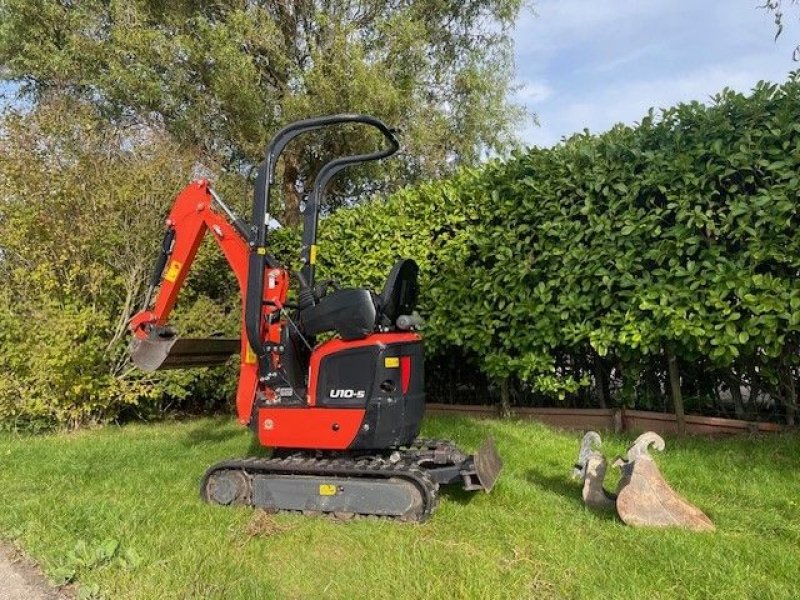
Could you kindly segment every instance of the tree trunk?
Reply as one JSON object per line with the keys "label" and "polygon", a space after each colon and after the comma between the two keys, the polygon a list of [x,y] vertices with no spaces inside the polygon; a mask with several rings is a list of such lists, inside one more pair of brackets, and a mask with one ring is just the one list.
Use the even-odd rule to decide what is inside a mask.
{"label": "tree trunk", "polygon": [[668,363],[671,392],[673,407],[676,417],[677,430],[679,435],[685,435],[686,429],[683,400],[681,390],[680,375],[676,358],[669,349],[665,349]]}
{"label": "tree trunk", "polygon": [[601,408],[605,409],[608,405],[607,394],[606,392],[608,388],[607,378],[603,367],[601,358],[597,352],[592,349],[591,351],[593,355],[593,365],[595,385],[597,391],[598,403]]}
{"label": "tree trunk", "polygon": [[796,425],[797,407],[797,396],[794,378],[791,367],[788,360],[789,351],[784,350],[780,360],[779,369],[780,386],[786,411],[786,424],[791,427]]}
{"label": "tree trunk", "polygon": [[299,159],[295,154],[288,152],[283,154],[282,194],[284,206],[282,225],[289,227],[299,225],[301,221],[300,203],[301,199],[297,187],[297,183],[299,175]]}
{"label": "tree trunk", "polygon": [[501,398],[500,407],[500,416],[503,418],[507,418],[511,416],[510,387],[510,377],[505,377],[500,382],[500,394]]}
{"label": "tree trunk", "polygon": [[747,417],[744,406],[743,397],[741,391],[741,381],[734,375],[729,375],[727,378],[727,382],[729,387],[734,405],[736,418],[744,421]]}

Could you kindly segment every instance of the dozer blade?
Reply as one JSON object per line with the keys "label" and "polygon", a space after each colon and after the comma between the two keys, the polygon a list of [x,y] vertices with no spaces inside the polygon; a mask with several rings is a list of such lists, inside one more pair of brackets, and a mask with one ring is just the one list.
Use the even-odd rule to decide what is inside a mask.
{"label": "dozer blade", "polygon": [[477,477],[482,487],[487,493],[491,491],[502,469],[503,465],[502,460],[499,455],[494,441],[492,437],[487,437],[478,451],[474,454],[474,464]]}
{"label": "dozer blade", "polygon": [[225,364],[229,358],[240,350],[240,340],[235,338],[172,338],[143,339],[134,338],[129,348],[129,353],[134,364],[144,371],[153,372],[159,370],[214,366]]}

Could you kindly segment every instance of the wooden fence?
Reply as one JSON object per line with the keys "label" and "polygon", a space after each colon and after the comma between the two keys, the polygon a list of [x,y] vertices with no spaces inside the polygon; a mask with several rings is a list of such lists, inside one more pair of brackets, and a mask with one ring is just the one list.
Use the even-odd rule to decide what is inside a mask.
{"label": "wooden fence", "polygon": [[[632,432],[651,431],[670,434],[678,432],[675,414],[623,409],[530,408],[521,407],[512,409],[512,417],[536,420],[551,426],[566,429],[611,431],[620,432],[628,431]],[[685,415],[686,432],[690,434],[707,435],[765,432],[780,432],[785,428],[778,423],[758,422],[691,415]],[[498,407],[448,404],[428,404],[426,409],[428,414],[449,415],[464,415],[482,418],[498,417]]]}

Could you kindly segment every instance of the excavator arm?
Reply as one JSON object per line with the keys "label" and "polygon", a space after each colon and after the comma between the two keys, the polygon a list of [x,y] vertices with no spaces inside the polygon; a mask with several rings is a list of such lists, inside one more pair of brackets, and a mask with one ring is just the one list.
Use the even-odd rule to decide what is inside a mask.
{"label": "excavator arm", "polygon": [[[166,220],[166,228],[161,250],[150,282],[143,309],[132,318],[129,326],[134,336],[131,346],[131,357],[135,365],[146,371],[225,364],[233,353],[240,352],[240,375],[237,396],[237,411],[240,422],[248,424],[258,382],[257,359],[249,344],[244,325],[244,300],[248,285],[248,272],[251,250],[247,237],[247,227],[216,195],[206,180],[200,180],[190,184],[178,195]],[[174,329],[168,325],[168,320],[201,243],[208,232],[212,235],[226,258],[237,280],[242,298],[242,330],[240,339],[220,338],[179,338]],[[278,314],[285,301],[289,282],[286,270],[271,267],[263,278],[260,338],[269,350],[280,343],[281,323]],[[270,362],[279,362],[276,347]],[[214,209],[214,204],[223,210],[224,216]]]}

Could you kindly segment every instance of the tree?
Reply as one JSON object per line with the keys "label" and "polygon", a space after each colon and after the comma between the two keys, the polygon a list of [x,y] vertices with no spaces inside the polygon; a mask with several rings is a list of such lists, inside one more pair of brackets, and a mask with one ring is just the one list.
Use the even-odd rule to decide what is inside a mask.
{"label": "tree", "polygon": [[[0,75],[22,84],[22,93],[35,102],[53,88],[92,101],[111,119],[162,124],[183,146],[198,147],[229,168],[241,170],[258,162],[269,135],[291,120],[320,114],[348,111],[372,113],[403,129],[404,159],[362,168],[335,187],[332,204],[346,202],[377,190],[388,191],[407,181],[440,176],[461,164],[475,163],[484,152],[503,152],[512,146],[514,121],[520,114],[507,100],[512,71],[510,30],[524,0],[288,0],[268,1],[220,0],[208,1],[94,0],[78,3],[67,0],[7,0],[0,5]],[[361,132],[330,132],[289,147],[283,164],[282,179],[285,224],[299,222],[301,173],[312,174],[330,155],[354,151],[379,142]]]}
{"label": "tree", "polygon": [[[776,28],[776,32],[775,39],[777,40],[783,32],[785,19],[785,11],[788,5],[790,10],[800,7],[798,0],[791,0],[787,3],[786,0],[765,0],[761,8],[765,9],[773,14]],[[797,45],[793,53],[793,59],[800,62],[800,45]]]}

